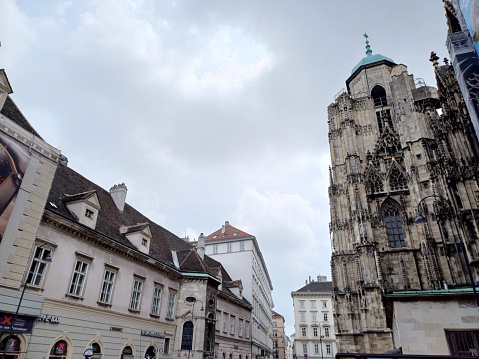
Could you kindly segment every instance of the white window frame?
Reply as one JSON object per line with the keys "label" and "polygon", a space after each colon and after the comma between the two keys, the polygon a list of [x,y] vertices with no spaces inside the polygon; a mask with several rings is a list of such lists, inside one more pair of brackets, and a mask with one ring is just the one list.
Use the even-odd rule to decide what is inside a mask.
{"label": "white window frame", "polygon": [[40,288],[43,287],[45,278],[49,267],[49,262],[44,259],[49,255],[52,256],[52,249],[44,247],[43,248],[41,244],[36,246],[34,254],[31,262],[29,271],[27,276],[27,280],[26,284]]}
{"label": "white window frame", "polygon": [[303,349],[302,347],[303,351],[303,354],[307,354],[307,344],[303,343]]}
{"label": "white window frame", "polygon": [[236,317],[232,315],[230,315],[230,334],[233,335],[235,334],[235,327],[236,321]]}
{"label": "white window frame", "polygon": [[327,301],[322,301],[322,308],[327,308]]}
{"label": "white window frame", "polygon": [[300,312],[300,320],[301,322],[305,322],[306,320],[306,313],[304,312]]}
{"label": "white window frame", "polygon": [[240,318],[239,317],[238,330],[238,335],[239,337],[243,337],[243,332],[244,320]]}
{"label": "white window frame", "polygon": [[305,307],[305,301],[304,300],[300,300],[299,302],[301,310],[302,309],[306,308]]}
{"label": "white window frame", "polygon": [[316,322],[317,320],[317,312],[311,312],[311,317],[313,318],[311,318],[313,322]]}
{"label": "white window frame", "polygon": [[213,246],[213,254],[217,254],[218,252],[218,246],[219,245],[215,244]]}
{"label": "white window frame", "polygon": [[92,220],[94,219],[95,212],[91,209],[90,208],[86,208],[85,211],[85,217]]}
{"label": "white window frame", "polygon": [[314,352],[315,354],[319,354],[319,344],[315,343],[317,344],[314,344]]}
{"label": "white window frame", "polygon": [[331,344],[326,344],[326,354],[331,354]]}
{"label": "white window frame", "polygon": [[172,291],[170,290],[169,292],[168,303],[167,318],[174,319],[174,310],[176,302],[176,295],[177,295],[176,291]]}
{"label": "white window frame", "polygon": [[88,272],[90,261],[83,259],[79,259],[77,258],[74,266],[73,271],[68,290],[68,295],[76,297],[83,297],[84,290],[85,290]]}
{"label": "white window frame", "polygon": [[141,303],[141,299],[144,282],[144,279],[138,277],[134,277],[134,278],[131,295],[130,299],[129,310],[136,311],[140,311]]}
{"label": "white window frame", "polygon": [[307,336],[307,332],[306,327],[302,326],[304,327],[301,327],[301,337],[305,337]]}
{"label": "white window frame", "polygon": [[318,328],[317,327],[313,327],[313,337],[318,337]]}
{"label": "white window frame", "polygon": [[240,251],[244,251],[245,249],[245,245],[244,241],[240,241],[239,243],[240,247]]}
{"label": "white window frame", "polygon": [[100,289],[99,300],[100,303],[111,304],[112,300],[114,287],[117,273],[117,270],[109,267],[106,267],[103,274],[103,279],[102,284]]}
{"label": "white window frame", "polygon": [[216,311],[216,316],[215,329],[216,331],[220,331],[221,329],[221,311]]}
{"label": "white window frame", "polygon": [[323,313],[323,319],[326,323],[328,320],[328,313]]}
{"label": "white window frame", "polygon": [[161,300],[163,289],[164,288],[160,285],[156,284],[155,285],[153,289],[152,301],[151,310],[151,314],[155,316],[159,316],[160,315],[161,305]]}
{"label": "white window frame", "polygon": [[245,338],[248,339],[250,338],[250,323],[249,321],[245,321]]}
{"label": "white window frame", "polygon": [[228,242],[227,245],[227,251],[228,253],[232,252],[232,242]]}
{"label": "white window frame", "polygon": [[316,300],[312,300],[311,299],[310,304],[311,309],[316,309]]}
{"label": "white window frame", "polygon": [[329,327],[324,327],[324,332],[325,330],[324,334],[325,332],[325,337],[330,337],[330,332]]}
{"label": "white window frame", "polygon": [[229,314],[225,313],[223,313],[223,332],[227,333],[228,329]]}

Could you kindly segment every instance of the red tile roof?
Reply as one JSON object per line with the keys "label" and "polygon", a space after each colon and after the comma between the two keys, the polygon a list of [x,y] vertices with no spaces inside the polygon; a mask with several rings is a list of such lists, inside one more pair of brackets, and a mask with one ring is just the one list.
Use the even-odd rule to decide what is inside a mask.
{"label": "red tile roof", "polygon": [[237,228],[232,226],[227,222],[224,226],[211,234],[205,237],[205,242],[219,241],[236,239],[245,238],[250,238],[255,237]]}

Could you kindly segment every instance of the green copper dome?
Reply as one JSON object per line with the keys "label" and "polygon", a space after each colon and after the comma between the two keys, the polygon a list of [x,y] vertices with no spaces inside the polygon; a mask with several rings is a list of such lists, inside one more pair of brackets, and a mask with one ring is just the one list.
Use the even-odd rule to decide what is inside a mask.
{"label": "green copper dome", "polygon": [[358,64],[352,69],[351,74],[352,74],[356,71],[362,66],[382,61],[388,61],[392,63],[396,63],[391,59],[389,58],[379,54],[375,54],[373,55],[369,44],[368,37],[368,36],[365,32],[364,36],[366,39],[366,55],[368,56],[364,57],[360,62],[359,60]]}

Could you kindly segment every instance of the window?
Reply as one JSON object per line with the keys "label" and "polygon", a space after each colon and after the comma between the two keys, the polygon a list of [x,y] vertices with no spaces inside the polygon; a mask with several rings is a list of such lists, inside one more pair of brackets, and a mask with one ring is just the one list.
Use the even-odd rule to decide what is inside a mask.
{"label": "window", "polygon": [[142,245],[146,247],[148,244],[148,240],[146,238],[142,238]]}
{"label": "window", "polygon": [[331,354],[331,344],[326,344],[326,352],[327,354]]}
{"label": "window", "polygon": [[314,344],[314,352],[315,354],[319,354],[319,344]]}
{"label": "window", "polygon": [[116,274],[117,273],[109,269],[105,269],[102,286],[101,289],[99,301],[103,303],[111,303],[112,296],[113,290]]}
{"label": "window", "polygon": [[228,328],[228,323],[229,315],[225,313],[223,313],[223,332],[227,332]]}
{"label": "window", "polygon": [[328,320],[328,313],[323,313],[323,320],[327,322]]}
{"label": "window", "polygon": [[134,358],[133,354],[133,350],[131,346],[125,346],[122,351],[121,355],[121,359],[130,359]]}
{"label": "window", "polygon": [[277,323],[275,322],[271,323],[273,324],[273,327],[277,327]]}
{"label": "window", "polygon": [[327,308],[327,301],[322,301],[322,308]]}
{"label": "window", "polygon": [[176,297],[176,292],[169,292],[168,307],[167,314],[167,318],[174,318],[174,312]]}
{"label": "window", "polygon": [[66,341],[62,340],[58,340],[53,346],[50,352],[49,359],[63,359],[67,357],[68,350],[68,346]]}
{"label": "window", "polygon": [[220,331],[221,319],[221,313],[222,312],[218,311],[217,310],[216,315],[215,330]]}
{"label": "window", "polygon": [[232,243],[230,242],[228,243],[227,244],[227,252],[232,252]]}
{"label": "window", "polygon": [[192,321],[188,321],[184,323],[183,328],[182,339],[181,346],[181,350],[190,350],[192,349],[193,329],[194,327]]}
{"label": "window", "polygon": [[131,297],[129,309],[132,310],[139,311],[140,309],[141,296],[143,284],[143,281],[139,279],[134,279],[134,280]]}
{"label": "window", "polygon": [[445,333],[449,349],[451,355],[456,356],[478,356],[479,350],[479,330],[446,330]]}
{"label": "window", "polygon": [[244,321],[243,319],[239,319],[238,328],[238,333],[239,337],[243,337],[243,329]]}
{"label": "window", "polygon": [[232,316],[231,314],[230,319],[230,334],[234,335],[235,333],[235,316]]}
{"label": "window", "polygon": [[371,91],[371,97],[373,98],[374,102],[374,106],[377,107],[387,106],[387,100],[386,93],[385,89],[381,86],[379,85],[375,85]]}
{"label": "window", "polygon": [[68,294],[76,296],[82,296],[87,273],[89,264],[86,262],[80,260],[76,260],[76,261]]}
{"label": "window", "polygon": [[218,252],[218,245],[216,244],[214,244],[213,249],[213,254],[217,254]]}
{"label": "window", "polygon": [[166,338],[165,337],[164,342],[163,354],[169,354],[170,340],[170,338]]}
{"label": "window", "polygon": [[240,241],[239,243],[240,247],[240,251],[244,251],[244,241]]}
{"label": "window", "polygon": [[248,321],[246,321],[245,326],[245,336],[248,340],[250,337],[250,322]]}
{"label": "window", "polygon": [[154,288],[153,293],[153,297],[151,310],[151,314],[158,315],[160,314],[160,309],[161,299],[162,289],[160,286],[156,285]]}
{"label": "window", "polygon": [[311,309],[316,309],[316,302],[317,301],[313,300],[311,302],[310,300],[310,305]]}
{"label": "window", "polygon": [[317,321],[317,312],[313,312],[311,313],[312,317],[312,321],[314,322]]}
{"label": "window", "polygon": [[150,346],[148,347],[145,353],[145,359],[155,359],[156,357],[156,356],[155,352],[157,351],[155,347],[156,346]]}
{"label": "window", "polygon": [[303,300],[299,301],[300,305],[301,310],[302,309],[305,308],[305,302],[306,301]]}
{"label": "window", "polygon": [[51,258],[51,250],[37,245],[28,274],[26,283],[31,285],[38,286],[42,286],[45,275],[47,270],[48,264],[50,260],[47,258]]}
{"label": "window", "polygon": [[90,218],[88,219],[93,219],[94,212],[91,210],[87,208],[85,212],[85,217]]}
{"label": "window", "polygon": [[330,336],[330,332],[329,327],[325,327],[324,329],[325,337],[329,337]]}
{"label": "window", "polygon": [[301,327],[301,333],[302,337],[306,337],[306,327]]}
{"label": "window", "polygon": [[305,312],[300,312],[300,320],[301,322],[305,322],[306,321],[305,318]]}
{"label": "window", "polygon": [[279,341],[275,340],[273,342],[273,348],[278,348],[278,342]]}
{"label": "window", "polygon": [[314,337],[318,337],[318,328],[317,327],[313,327],[313,335]]}
{"label": "window", "polygon": [[307,344],[303,344],[302,347],[303,345],[303,354],[307,354]]}
{"label": "window", "polygon": [[19,337],[15,335],[7,335],[0,343],[0,349],[3,355],[3,353],[5,353],[6,359],[17,359],[19,356],[21,352],[21,341]]}
{"label": "window", "polygon": [[387,201],[383,207],[384,219],[390,247],[393,248],[404,247],[406,246],[404,234],[403,232],[401,219],[399,210],[396,204],[392,201]]}
{"label": "window", "polygon": [[103,356],[102,352],[102,348],[99,343],[95,342],[91,343],[90,344],[91,348],[92,346],[93,356],[92,355],[91,359],[101,359]]}

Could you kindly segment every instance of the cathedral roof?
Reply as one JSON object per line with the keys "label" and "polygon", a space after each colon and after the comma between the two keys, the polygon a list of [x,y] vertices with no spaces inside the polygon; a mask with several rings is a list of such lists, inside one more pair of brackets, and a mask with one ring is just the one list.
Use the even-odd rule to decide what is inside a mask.
{"label": "cathedral roof", "polygon": [[367,34],[363,34],[366,39],[366,57],[365,57],[359,61],[357,65],[352,69],[351,74],[355,73],[360,67],[371,64],[383,61],[387,61],[392,63],[396,63],[391,59],[387,57],[380,54],[372,54],[371,46],[369,45],[368,36]]}

